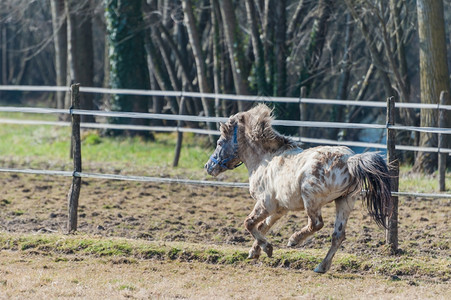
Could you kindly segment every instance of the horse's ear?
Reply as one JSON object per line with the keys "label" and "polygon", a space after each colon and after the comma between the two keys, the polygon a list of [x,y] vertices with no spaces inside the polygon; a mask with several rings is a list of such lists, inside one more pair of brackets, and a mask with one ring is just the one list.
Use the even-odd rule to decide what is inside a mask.
{"label": "horse's ear", "polygon": [[238,123],[240,123],[244,125],[245,123],[246,125],[246,114],[242,113],[240,115],[239,113],[238,119]]}

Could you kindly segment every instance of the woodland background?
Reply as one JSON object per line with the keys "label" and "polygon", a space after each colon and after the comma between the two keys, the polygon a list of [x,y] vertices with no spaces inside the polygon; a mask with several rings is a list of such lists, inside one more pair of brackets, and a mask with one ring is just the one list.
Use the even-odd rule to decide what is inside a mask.
{"label": "woodland background", "polygon": [[[392,95],[400,102],[438,103],[440,91],[450,91],[451,40],[451,2],[441,0],[260,0],[80,0],[0,0],[0,84],[5,85],[53,85],[66,86],[75,81],[85,86],[140,89],[193,91],[266,96],[299,96],[301,87],[305,87],[306,97],[351,100],[384,101]],[[129,96],[106,97],[92,94],[82,94],[82,108],[179,114],[181,98]],[[385,111],[336,106],[310,106],[308,113],[309,120],[375,123],[385,119]],[[186,114],[225,117],[247,108],[252,103],[201,99],[186,99]],[[49,105],[59,108],[69,108],[68,97],[64,93],[33,95],[16,92],[2,92],[0,98],[1,103],[15,104],[32,100],[36,104]],[[398,123],[405,125],[437,127],[437,110],[399,110]],[[418,153],[401,157],[407,162],[414,163],[414,171],[433,172],[436,165],[436,154]],[[408,145],[437,146],[437,135],[401,132],[398,139]],[[308,130],[308,136],[350,140],[356,139],[356,131]],[[299,120],[299,105],[274,105],[277,118]],[[113,119],[109,122],[163,125],[161,121]],[[446,128],[451,128],[451,111],[446,116]],[[81,121],[96,122],[93,117],[83,116]],[[451,138],[447,135],[447,147],[451,147]],[[200,124],[185,124],[192,127]]]}

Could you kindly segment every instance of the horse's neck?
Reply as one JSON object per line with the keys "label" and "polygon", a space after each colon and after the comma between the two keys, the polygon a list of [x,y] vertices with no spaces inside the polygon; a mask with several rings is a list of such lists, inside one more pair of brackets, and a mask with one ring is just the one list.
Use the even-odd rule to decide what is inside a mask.
{"label": "horse's neck", "polygon": [[272,160],[272,158],[278,153],[272,153],[264,150],[260,148],[247,148],[246,151],[243,151],[241,159],[246,166],[248,170],[250,177],[256,169]]}

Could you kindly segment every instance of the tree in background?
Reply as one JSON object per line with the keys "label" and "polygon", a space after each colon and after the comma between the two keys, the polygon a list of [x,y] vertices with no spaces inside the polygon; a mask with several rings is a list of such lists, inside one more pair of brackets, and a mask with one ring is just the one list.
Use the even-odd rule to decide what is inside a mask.
{"label": "tree in background", "polygon": [[[51,0],[52,25],[54,38],[55,56],[55,60],[56,82],[57,86],[67,86],[67,21],[65,13],[65,0]],[[58,92],[56,95],[56,108],[62,109],[66,107],[65,102],[65,92]]]}
{"label": "tree in background", "polygon": [[[109,47],[110,75],[110,83],[112,88],[143,89],[150,89],[150,84],[144,40],[144,27],[141,1],[133,1],[105,0],[105,16],[107,24],[107,28]],[[148,102],[147,97],[126,95],[114,95],[109,102],[110,109],[114,111],[144,112],[148,112]],[[133,119],[128,123],[136,125],[143,125],[148,124],[147,120],[137,119]],[[115,118],[110,121],[117,123],[127,123],[127,120],[123,118]]]}
{"label": "tree in background", "polygon": [[[444,12],[443,2],[440,0],[433,1],[421,0],[417,0],[418,23],[420,62],[421,102],[434,104],[438,103],[441,91],[450,92],[449,71],[447,59],[445,31]],[[413,171],[431,173],[436,169],[437,163],[437,155],[432,153],[424,152],[418,152]],[[421,109],[421,127],[437,127],[438,112],[435,110]],[[438,144],[436,134],[428,133],[420,133],[419,147],[436,147]],[[451,118],[448,110],[446,119],[447,127],[451,128]],[[448,141],[444,145],[451,145]],[[449,135],[445,135],[449,139]]]}
{"label": "tree in background", "polygon": [[[65,0],[65,7],[67,19],[68,57],[68,64],[70,77],[70,81],[74,83],[79,83],[83,86],[94,86],[94,59],[92,23],[92,14],[91,1],[87,0],[80,1],[78,0]],[[80,97],[80,108],[90,110],[94,109],[93,94],[89,93],[82,93]],[[88,115],[84,115],[80,117],[82,122],[95,122],[94,116]]]}
{"label": "tree in background", "polygon": [[[49,5],[46,1],[8,0],[0,0],[0,79],[2,84],[22,84],[49,85],[55,84],[55,74],[53,64],[53,57],[54,53],[51,17]],[[17,101],[19,97],[13,97],[12,101]],[[9,93],[12,94],[18,95],[21,93]]]}

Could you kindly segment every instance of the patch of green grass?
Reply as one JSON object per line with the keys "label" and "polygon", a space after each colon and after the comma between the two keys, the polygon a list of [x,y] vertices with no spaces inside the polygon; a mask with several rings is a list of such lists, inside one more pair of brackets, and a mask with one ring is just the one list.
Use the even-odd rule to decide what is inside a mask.
{"label": "patch of green grass", "polygon": [[352,255],[347,255],[345,256],[339,257],[333,262],[338,265],[339,265],[341,270],[349,272],[353,272],[360,271],[362,266],[363,261],[358,259],[356,256]]}
{"label": "patch of green grass", "polygon": [[221,263],[228,264],[234,264],[240,262],[242,262],[246,260],[248,255],[246,252],[242,252],[236,251],[232,253],[224,255],[221,260]]}
{"label": "patch of green grass", "polygon": [[136,290],[136,287],[130,284],[123,284],[119,286],[119,290],[127,290],[132,291]]}
{"label": "patch of green grass", "polygon": [[174,247],[175,248],[171,248],[167,253],[167,256],[171,259],[176,259],[178,256],[182,251],[181,249]]}
{"label": "patch of green grass", "polygon": [[82,140],[83,141],[85,145],[96,145],[102,143],[102,138],[95,132],[91,132],[84,136]]}
{"label": "patch of green grass", "polygon": [[85,252],[101,256],[123,256],[130,255],[133,250],[131,245],[125,241],[107,240],[103,240],[103,239],[91,244],[90,246],[85,249]]}
{"label": "patch of green grass", "polygon": [[[153,259],[189,261],[196,261],[214,264],[253,264],[253,260],[247,260],[247,249],[227,246],[204,247],[200,245],[185,243],[175,243],[167,242],[163,243],[132,240],[117,238],[109,239],[78,235],[73,236],[51,235],[23,235],[0,233],[0,249],[5,249],[40,252],[62,254],[92,255],[106,257],[122,257],[129,261],[136,259]],[[359,256],[348,254],[340,254],[333,260],[333,268],[348,272],[370,272],[385,275],[410,275],[428,277],[438,277],[448,281],[451,277],[451,271],[449,267],[449,259],[429,257],[420,257],[407,255],[370,257],[365,255]],[[321,261],[324,256],[325,252],[321,250],[309,249],[298,251],[280,249],[275,251],[272,259],[263,255],[259,261],[264,265],[277,268],[282,267],[287,268],[311,270]],[[66,261],[59,254],[58,261]]]}
{"label": "patch of green grass", "polygon": [[25,212],[24,211],[19,209],[20,210],[16,210],[11,213],[15,216],[20,216],[24,214]]}
{"label": "patch of green grass", "polygon": [[[412,166],[408,165],[402,165],[400,169],[399,190],[407,192],[432,193],[438,192],[439,188],[438,184],[438,173],[437,171],[430,175],[421,173],[411,173]],[[445,175],[445,185],[449,193],[451,189],[451,173],[448,169]]]}

